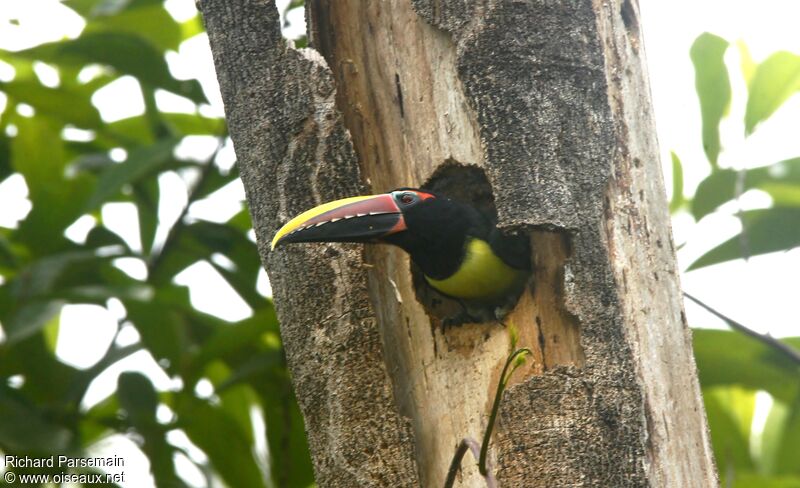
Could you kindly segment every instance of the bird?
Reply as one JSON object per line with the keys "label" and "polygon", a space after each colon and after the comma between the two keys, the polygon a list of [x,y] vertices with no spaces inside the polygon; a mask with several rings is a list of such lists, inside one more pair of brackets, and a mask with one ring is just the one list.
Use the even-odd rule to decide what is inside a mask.
{"label": "bird", "polygon": [[529,238],[525,235],[508,235],[498,229],[493,218],[469,204],[426,190],[414,188],[399,188],[383,194],[350,197],[322,204],[297,215],[276,232],[271,243],[272,250],[289,243],[330,242],[381,243],[397,246],[404,250],[423,275],[425,284],[440,294],[459,303],[462,309],[458,314],[445,318],[444,325],[500,320],[512,309],[531,274]]}

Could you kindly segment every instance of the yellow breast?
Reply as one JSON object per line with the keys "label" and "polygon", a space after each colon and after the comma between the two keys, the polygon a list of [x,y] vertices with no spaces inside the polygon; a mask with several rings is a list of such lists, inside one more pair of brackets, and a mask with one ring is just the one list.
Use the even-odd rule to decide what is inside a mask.
{"label": "yellow breast", "polygon": [[510,292],[526,275],[524,271],[513,269],[496,256],[487,242],[473,237],[468,242],[464,260],[457,272],[447,278],[440,280],[436,280],[425,276],[428,283],[437,290],[450,296],[463,299],[490,302],[502,297]]}

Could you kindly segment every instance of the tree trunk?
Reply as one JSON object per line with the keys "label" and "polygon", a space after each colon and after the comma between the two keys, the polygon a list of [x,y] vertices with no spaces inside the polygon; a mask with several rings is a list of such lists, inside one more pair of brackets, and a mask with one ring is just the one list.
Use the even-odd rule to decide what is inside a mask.
{"label": "tree trunk", "polygon": [[[509,326],[472,323],[442,331],[435,310],[416,286],[406,254],[391,247],[317,243],[269,252],[270,237],[284,221],[309,207],[335,198],[425,184],[454,196],[496,207],[500,227],[529,233],[533,247],[534,278],[507,322],[520,332],[520,344],[535,351],[503,399],[490,454],[501,487],[717,486],[717,481],[681,297],[640,40],[637,5],[631,1],[481,0],[309,1],[307,7],[310,49],[293,50],[281,37],[276,8],[264,0],[202,0],[202,4],[229,123],[261,253],[272,282],[290,369],[305,419],[319,486],[441,487],[457,444],[464,437],[480,438],[485,429],[498,378],[509,349]],[[486,486],[469,455],[456,486]]]}

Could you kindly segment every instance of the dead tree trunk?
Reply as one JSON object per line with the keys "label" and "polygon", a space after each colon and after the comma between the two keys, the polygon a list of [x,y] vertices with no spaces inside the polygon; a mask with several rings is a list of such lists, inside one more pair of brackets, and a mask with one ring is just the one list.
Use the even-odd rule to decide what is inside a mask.
{"label": "dead tree trunk", "polygon": [[[310,49],[294,50],[281,38],[277,11],[267,0],[202,0],[202,4],[228,118],[261,252],[273,285],[290,367],[306,423],[319,486],[441,486],[456,445],[465,435],[479,439],[485,428],[495,386],[509,346],[508,329],[496,324],[469,324],[442,332],[434,315],[419,302],[407,257],[394,248],[332,244],[295,247],[270,254],[268,244],[278,225],[304,209],[334,198],[424,184],[494,204],[502,227],[530,233],[535,271],[533,282],[509,318],[535,356],[504,397],[491,453],[501,487],[624,486],[705,487],[717,484],[677,275],[634,0],[590,1],[327,0],[307,2]],[[471,458],[465,459],[459,486],[484,486]]]}

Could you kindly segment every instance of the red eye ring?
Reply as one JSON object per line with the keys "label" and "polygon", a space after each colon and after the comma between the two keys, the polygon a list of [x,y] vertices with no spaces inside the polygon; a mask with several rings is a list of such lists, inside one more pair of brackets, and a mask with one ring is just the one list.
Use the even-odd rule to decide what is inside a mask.
{"label": "red eye ring", "polygon": [[414,200],[414,196],[410,193],[403,193],[400,197],[400,201],[404,204],[409,204],[413,202]]}

